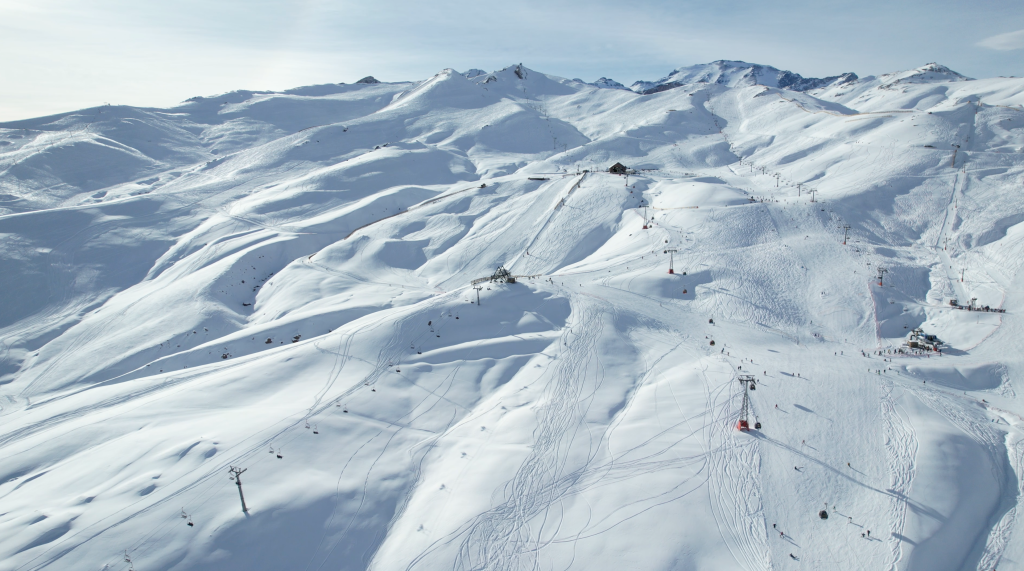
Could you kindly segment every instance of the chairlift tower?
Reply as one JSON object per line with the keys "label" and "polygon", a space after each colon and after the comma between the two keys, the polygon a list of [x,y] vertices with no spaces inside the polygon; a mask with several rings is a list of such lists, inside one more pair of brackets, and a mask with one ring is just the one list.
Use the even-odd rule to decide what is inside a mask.
{"label": "chairlift tower", "polygon": [[646,230],[647,228],[648,230],[648,225],[647,208],[645,204],[644,209],[644,213],[643,215],[644,221],[642,229]]}
{"label": "chairlift tower", "polygon": [[743,395],[740,416],[737,425],[737,429],[743,431],[750,431],[749,418],[749,390],[756,387],[756,380],[753,375],[739,375],[738,379],[743,387]]}
{"label": "chairlift tower", "polygon": [[246,506],[242,489],[242,483],[240,477],[247,469],[242,469],[233,466],[229,467],[230,474],[229,479],[233,480],[237,485],[242,507],[243,514],[248,512],[247,506]]}
{"label": "chairlift tower", "polygon": [[816,189],[812,189],[810,190],[811,194],[811,198],[810,202],[816,202],[815,199],[815,193],[817,192]]}
{"label": "chairlift tower", "polygon": [[883,275],[888,272],[888,270],[884,268],[880,267],[878,269],[878,283],[879,287],[883,287]]}
{"label": "chairlift tower", "polygon": [[477,294],[477,304],[479,307],[480,303],[480,290],[482,290],[482,286],[474,286],[473,289],[475,289]]}
{"label": "chairlift tower", "polygon": [[843,245],[847,244],[848,237],[848,233],[851,226],[847,225],[843,225],[844,233],[844,238]]}
{"label": "chairlift tower", "polygon": [[670,265],[668,271],[669,274],[674,274],[674,254],[679,250],[674,248],[664,249],[664,253],[668,253],[670,256]]}

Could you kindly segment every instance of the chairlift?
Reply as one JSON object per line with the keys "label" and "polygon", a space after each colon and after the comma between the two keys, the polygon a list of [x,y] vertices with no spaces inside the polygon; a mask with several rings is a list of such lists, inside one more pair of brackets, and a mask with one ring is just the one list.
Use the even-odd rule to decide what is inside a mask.
{"label": "chairlift", "polygon": [[319,434],[318,429],[316,425],[314,425],[313,429],[313,433],[314,435],[318,435]]}
{"label": "chairlift", "polygon": [[270,454],[274,454],[274,450],[272,446],[270,446],[269,452]]}
{"label": "chairlift", "polygon": [[761,429],[761,425],[762,426],[760,422],[755,422],[755,429]]}
{"label": "chairlift", "polygon": [[279,459],[283,459],[282,450],[284,449],[279,448],[277,452],[276,457]]}
{"label": "chairlift", "polygon": [[752,390],[756,390],[756,384],[753,382],[751,382],[749,386],[749,389]]}
{"label": "chairlift", "polygon": [[180,516],[183,519],[185,519],[189,517],[186,513],[183,508],[182,508]]}
{"label": "chairlift", "polygon": [[343,413],[348,413],[347,407],[346,405],[343,409]]}
{"label": "chairlift", "polygon": [[187,525],[190,527],[194,527],[194,524],[191,518],[191,516],[188,516],[188,520]]}
{"label": "chairlift", "polygon": [[305,421],[305,428],[308,429],[310,428],[310,426],[308,422],[308,421],[309,420]]}

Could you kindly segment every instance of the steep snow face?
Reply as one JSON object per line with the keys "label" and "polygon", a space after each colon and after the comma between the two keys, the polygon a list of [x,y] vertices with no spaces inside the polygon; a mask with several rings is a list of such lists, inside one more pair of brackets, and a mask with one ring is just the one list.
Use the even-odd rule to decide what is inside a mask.
{"label": "steep snow face", "polygon": [[[281,93],[242,91],[190,100],[173,109],[106,107],[0,125],[0,560],[0,569],[662,569],[993,569],[1024,558],[1019,501],[1024,480],[1021,325],[1024,302],[1024,79],[969,80],[938,66],[821,86],[768,66],[717,62],[677,71],[649,94],[546,75],[517,64],[491,73],[444,71],[418,82],[308,86]],[[903,344],[916,327],[943,341],[943,352],[912,350]],[[514,284],[490,279],[501,266],[516,276]],[[629,174],[606,172],[619,162]]]}
{"label": "steep snow face", "polygon": [[711,63],[680,68],[663,78],[654,82],[640,81],[633,84],[630,89],[639,93],[648,94],[667,90],[683,85],[698,83],[711,83],[733,87],[737,86],[760,85],[789,89],[795,91],[805,91],[819,88],[832,84],[846,84],[858,79],[856,74],[850,73],[824,78],[805,78],[796,73],[780,70],[771,66],[752,64],[740,61],[719,60]]}

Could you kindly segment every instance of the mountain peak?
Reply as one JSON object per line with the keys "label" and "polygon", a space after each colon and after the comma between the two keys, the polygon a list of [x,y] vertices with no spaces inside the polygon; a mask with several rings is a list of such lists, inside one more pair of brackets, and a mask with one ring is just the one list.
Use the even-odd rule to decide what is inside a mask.
{"label": "mountain peak", "polygon": [[620,89],[628,90],[628,88],[622,84],[612,79],[604,77],[602,77],[594,82],[588,84],[599,88]]}
{"label": "mountain peak", "polygon": [[970,78],[958,73],[943,65],[933,62],[914,69],[882,75],[879,78],[883,85],[892,85],[906,83],[957,82],[972,80]]}
{"label": "mountain peak", "polygon": [[638,81],[631,86],[632,90],[642,94],[651,94],[688,84],[703,83],[712,83],[731,87],[747,85],[763,85],[796,91],[806,91],[823,87],[835,83],[848,83],[859,79],[855,73],[849,73],[821,78],[806,78],[796,73],[761,64],[756,64],[735,60],[717,60],[710,63],[678,68],[665,77],[653,82]]}

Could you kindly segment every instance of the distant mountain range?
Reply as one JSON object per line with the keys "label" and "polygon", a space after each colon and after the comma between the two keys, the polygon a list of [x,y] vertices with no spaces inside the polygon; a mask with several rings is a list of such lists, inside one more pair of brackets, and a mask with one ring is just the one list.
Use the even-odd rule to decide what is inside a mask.
{"label": "distant mountain range", "polygon": [[[612,79],[603,77],[589,84],[600,88],[621,89],[643,94],[657,93],[685,85],[701,83],[725,85],[731,87],[751,85],[758,85],[804,92],[827,87],[837,87],[853,83],[861,79],[856,73],[850,72],[822,78],[804,77],[794,72],[779,69],[772,66],[731,60],[717,60],[710,63],[681,67],[662,78],[655,81],[637,81],[628,87]],[[930,63],[916,69],[888,74],[879,77],[882,83],[942,81],[960,81],[970,79],[938,63]],[[465,74],[471,77],[485,73],[479,70],[471,70]],[[868,76],[867,80],[876,79]]]}

